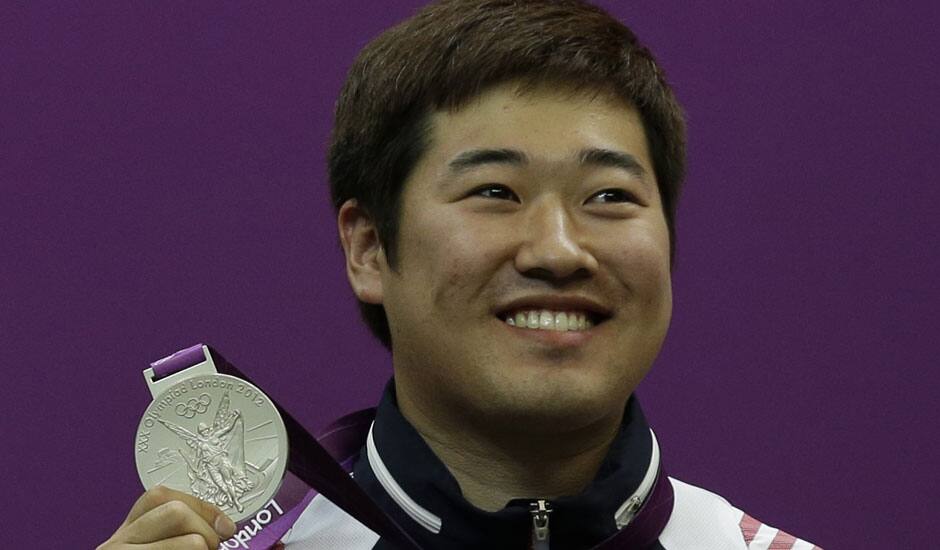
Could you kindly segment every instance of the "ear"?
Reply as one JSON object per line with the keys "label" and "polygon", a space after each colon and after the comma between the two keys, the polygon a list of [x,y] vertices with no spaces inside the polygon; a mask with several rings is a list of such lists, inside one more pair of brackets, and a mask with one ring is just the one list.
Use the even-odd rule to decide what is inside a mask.
{"label": "ear", "polygon": [[387,269],[387,261],[373,220],[355,199],[349,199],[341,206],[338,213],[337,221],[340,238],[345,254],[347,275],[351,286],[358,299],[366,303],[381,304],[383,300],[382,272]]}

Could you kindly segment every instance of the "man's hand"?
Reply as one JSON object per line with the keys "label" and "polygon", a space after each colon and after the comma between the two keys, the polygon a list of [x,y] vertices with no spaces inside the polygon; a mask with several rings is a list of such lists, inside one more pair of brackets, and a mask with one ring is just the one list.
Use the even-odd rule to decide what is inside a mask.
{"label": "man's hand", "polygon": [[233,536],[235,532],[235,524],[214,505],[187,494],[161,486],[156,486],[146,492],[136,501],[124,522],[108,540],[99,546],[97,550],[198,550],[216,550],[221,542]]}

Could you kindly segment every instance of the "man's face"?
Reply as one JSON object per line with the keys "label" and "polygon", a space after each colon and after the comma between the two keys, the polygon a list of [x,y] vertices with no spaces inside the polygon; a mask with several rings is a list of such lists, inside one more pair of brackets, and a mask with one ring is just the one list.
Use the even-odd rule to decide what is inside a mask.
{"label": "man's face", "polygon": [[[512,84],[492,89],[456,112],[433,114],[430,145],[403,188],[397,260],[394,271],[380,254],[382,301],[390,324],[398,396],[424,415],[487,422],[513,420],[521,427],[544,426],[546,430],[581,427],[622,411],[623,404],[651,367],[667,331],[672,308],[668,232],[641,120],[634,108],[603,95],[576,95],[543,89],[520,96]],[[568,326],[583,315],[586,327]]]}

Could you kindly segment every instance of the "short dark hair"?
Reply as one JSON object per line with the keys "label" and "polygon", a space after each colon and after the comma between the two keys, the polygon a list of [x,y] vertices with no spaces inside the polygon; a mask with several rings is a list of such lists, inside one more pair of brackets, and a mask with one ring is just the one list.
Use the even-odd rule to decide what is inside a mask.
{"label": "short dark hair", "polygon": [[[353,197],[372,218],[391,267],[395,266],[402,186],[429,144],[429,116],[435,111],[445,109],[454,111],[491,87],[518,79],[527,90],[548,83],[579,90],[606,91],[636,107],[642,119],[669,231],[671,266],[675,263],[675,212],[685,168],[685,123],[683,113],[654,58],[629,29],[601,9],[580,0],[440,0],[429,5],[409,19],[389,29],[368,44],[355,59],[337,103],[328,163],[332,199],[336,209]],[[392,348],[389,327],[383,306],[360,302],[362,316],[372,331],[387,348]]]}

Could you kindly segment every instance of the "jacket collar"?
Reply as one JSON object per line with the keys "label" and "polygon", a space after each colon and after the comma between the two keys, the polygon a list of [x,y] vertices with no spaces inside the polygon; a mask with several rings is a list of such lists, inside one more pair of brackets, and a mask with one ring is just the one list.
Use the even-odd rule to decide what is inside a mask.
{"label": "jacket collar", "polygon": [[[487,512],[477,508],[465,500],[455,479],[422,438],[398,410],[393,379],[386,387],[366,444],[354,469],[355,478],[371,497],[423,546],[455,548],[479,547],[516,549],[529,547],[534,520],[529,505],[535,499],[515,499],[500,511]],[[593,481],[579,494],[551,500],[550,530],[553,547],[588,548],[610,537],[632,518],[632,513],[647,499],[660,466],[658,447],[634,394],[627,402],[621,427]]]}

